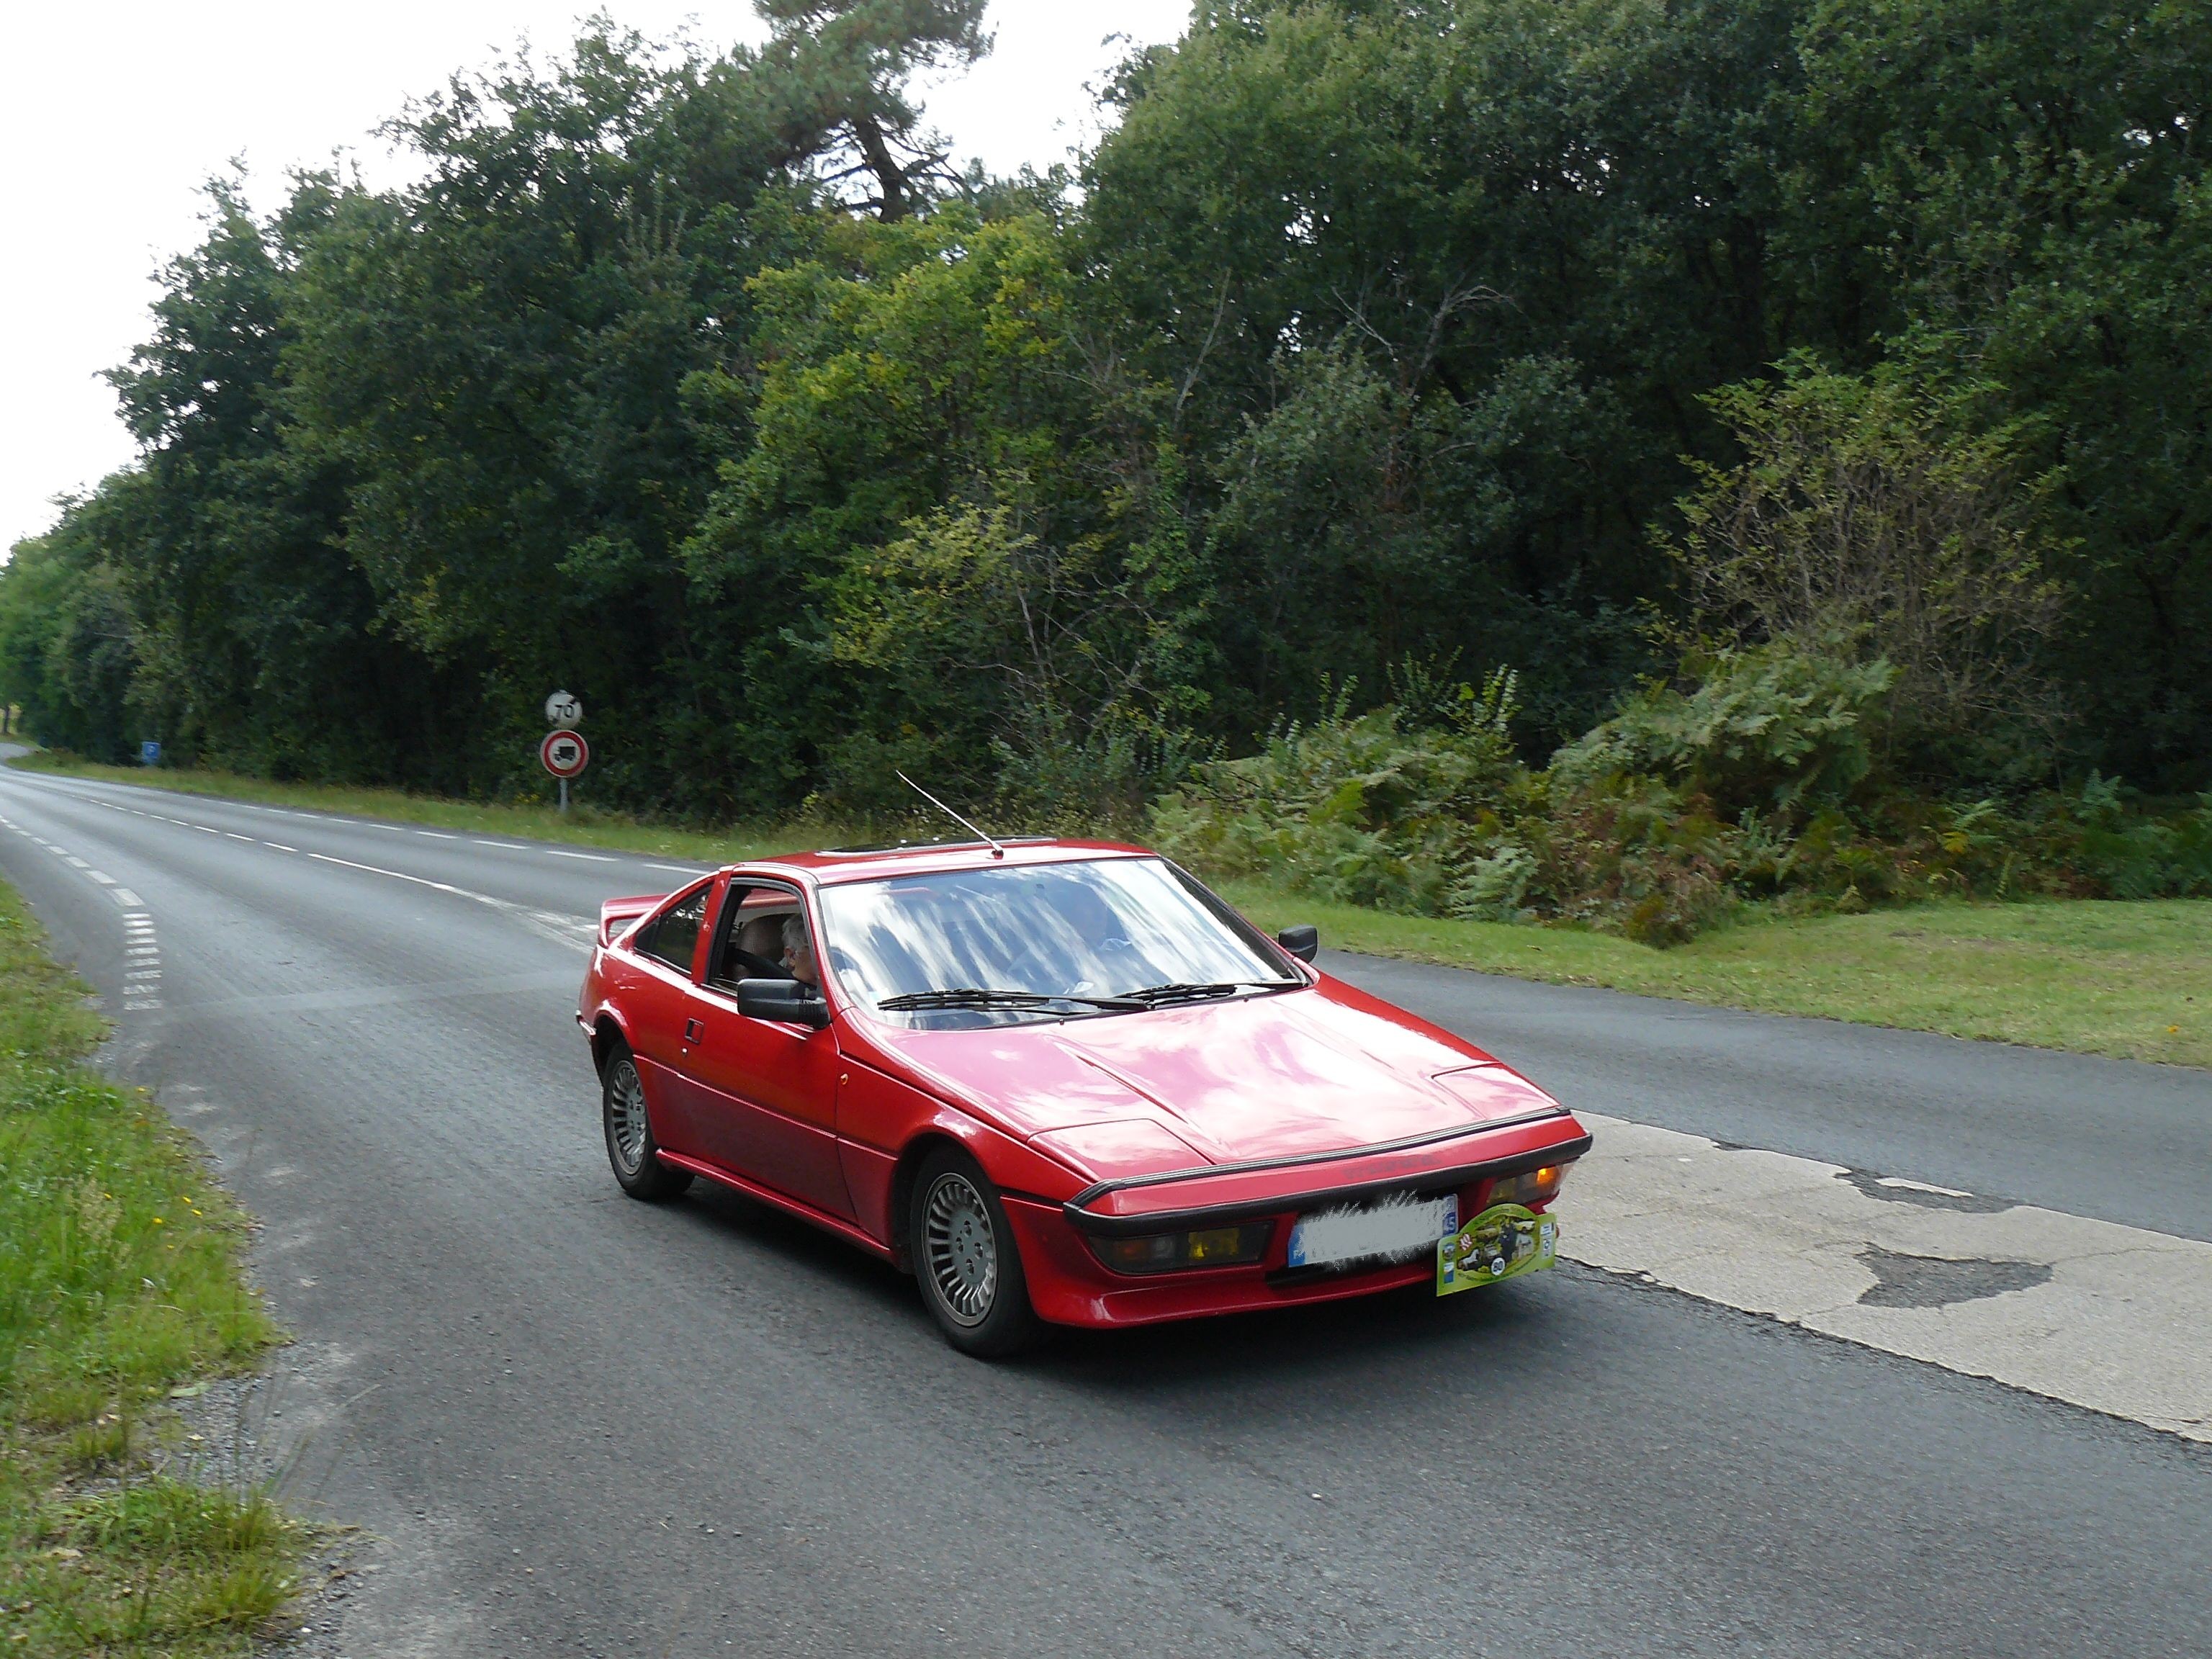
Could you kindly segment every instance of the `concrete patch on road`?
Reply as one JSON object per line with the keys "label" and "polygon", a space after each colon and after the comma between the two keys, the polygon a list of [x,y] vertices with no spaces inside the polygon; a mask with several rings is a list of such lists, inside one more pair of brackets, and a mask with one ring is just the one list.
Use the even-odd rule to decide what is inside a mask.
{"label": "concrete patch on road", "polygon": [[1929,1204],[1929,1192],[1889,1186],[1843,1167],[1579,1112],[1597,1139],[1562,1198],[1562,1255],[1729,1306],[2147,1425],[2191,1439],[2212,1443],[2212,1245],[2041,1208],[1985,1200]]}

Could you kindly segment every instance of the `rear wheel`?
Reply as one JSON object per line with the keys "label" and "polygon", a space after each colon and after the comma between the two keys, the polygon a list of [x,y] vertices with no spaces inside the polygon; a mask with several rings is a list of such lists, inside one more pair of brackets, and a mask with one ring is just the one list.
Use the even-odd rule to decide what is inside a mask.
{"label": "rear wheel", "polygon": [[662,1164],[652,1132],[641,1079],[634,1057],[626,1048],[617,1048],[603,1069],[603,1119],[607,1150],[616,1178],[626,1194],[641,1200],[659,1201],[678,1197],[693,1183],[692,1173]]}
{"label": "rear wheel", "polygon": [[915,1182],[908,1238],[924,1300],[949,1342],[963,1352],[980,1357],[1005,1357],[1033,1345],[1043,1330],[1031,1307],[1019,1255],[996,1190],[974,1160],[963,1152],[946,1147],[929,1155]]}

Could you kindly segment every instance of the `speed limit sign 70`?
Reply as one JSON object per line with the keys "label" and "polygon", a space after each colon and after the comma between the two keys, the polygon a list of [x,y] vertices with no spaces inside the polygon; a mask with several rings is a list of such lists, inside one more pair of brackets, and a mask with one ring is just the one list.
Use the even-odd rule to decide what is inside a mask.
{"label": "speed limit sign 70", "polygon": [[541,762],[547,772],[563,781],[575,777],[586,769],[589,759],[589,749],[583,738],[574,731],[556,730],[547,734],[541,744],[540,753]]}

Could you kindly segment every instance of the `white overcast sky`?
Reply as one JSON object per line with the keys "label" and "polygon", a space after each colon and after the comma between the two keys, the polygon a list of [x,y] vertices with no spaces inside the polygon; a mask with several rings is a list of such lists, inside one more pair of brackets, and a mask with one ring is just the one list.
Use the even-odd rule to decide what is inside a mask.
{"label": "white overcast sky", "polygon": [[[599,9],[652,38],[686,30],[711,47],[762,33],[748,4],[653,0],[539,3],[533,0],[387,0],[374,6],[251,3],[247,0],[77,1],[73,4],[10,5],[0,52],[0,146],[14,176],[0,259],[0,311],[10,334],[0,417],[0,550],[51,525],[57,494],[88,489],[133,453],[100,370],[122,362],[148,331],[152,272],[198,239],[199,187],[237,156],[246,162],[258,208],[279,200],[286,168],[348,152],[373,185],[397,182],[406,167],[370,130],[456,70],[488,64],[525,37],[543,54],[566,46],[579,16]],[[992,0],[996,51],[974,71],[929,94],[930,118],[962,157],[979,156],[995,172],[1049,163],[1097,132],[1086,91],[1127,46],[1104,43],[1109,34],[1146,43],[1176,38],[1188,16],[1190,0]]]}

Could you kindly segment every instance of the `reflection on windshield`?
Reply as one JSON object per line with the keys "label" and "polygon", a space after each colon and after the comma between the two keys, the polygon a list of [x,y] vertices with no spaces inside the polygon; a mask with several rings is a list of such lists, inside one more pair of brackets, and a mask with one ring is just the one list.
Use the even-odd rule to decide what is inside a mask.
{"label": "reflection on windshield", "polygon": [[[822,911],[831,967],[844,994],[872,1008],[892,998],[955,989],[1017,992],[1049,997],[1111,998],[1140,988],[1255,981],[1267,985],[1302,985],[1205,904],[1177,873],[1158,859],[1122,858],[964,871],[830,886],[822,893]],[[1052,1012],[1000,1006],[914,1012],[901,1018],[933,1026],[999,1024]],[[1060,1012],[1085,1012],[1070,1003]]]}

